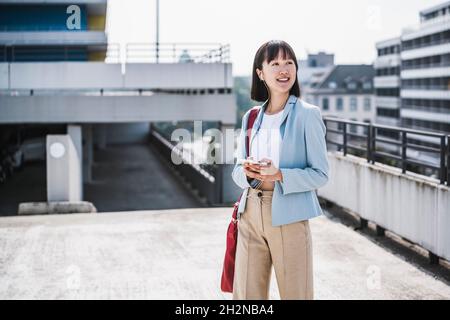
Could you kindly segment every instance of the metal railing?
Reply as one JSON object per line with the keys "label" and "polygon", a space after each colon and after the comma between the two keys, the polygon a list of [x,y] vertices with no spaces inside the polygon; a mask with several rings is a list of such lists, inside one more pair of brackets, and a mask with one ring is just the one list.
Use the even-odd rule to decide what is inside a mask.
{"label": "metal railing", "polygon": [[201,63],[207,63],[218,62],[225,63],[230,61],[230,50],[229,45],[224,45],[217,43],[134,43],[130,43],[125,45],[125,62],[128,63],[138,62],[161,63],[184,63],[188,62]]}
{"label": "metal railing", "polygon": [[98,53],[105,55],[105,62],[112,63],[186,63],[190,62],[195,63],[230,63],[230,45],[226,44],[212,43],[133,43],[126,44],[110,43],[106,45],[50,45],[28,46],[0,46],[0,62],[49,61],[89,61],[92,54]]}
{"label": "metal railing", "polygon": [[[324,122],[327,128],[326,137],[327,144],[335,145],[339,151],[343,151],[344,156],[348,154],[352,154],[366,157],[367,162],[374,164],[376,161],[401,168],[403,174],[407,171],[423,174],[423,169],[427,168],[436,171],[439,180],[441,184],[450,184],[450,135],[443,133],[436,133],[420,130],[398,127],[367,123],[357,121],[340,119],[331,117],[324,117]],[[426,161],[408,156],[408,150],[425,152],[433,154],[437,160],[438,164]],[[420,136],[426,138],[432,138],[437,139],[439,147],[434,147],[415,144],[407,139],[417,139],[412,136]],[[383,130],[395,133],[399,135],[400,139],[384,138],[377,130]],[[394,149],[399,149],[398,153],[393,152],[389,153],[383,148],[383,144],[394,146]],[[349,132],[348,126],[355,126],[351,128],[363,127],[364,134],[354,132]],[[364,140],[364,145],[356,145],[351,142]],[[330,135],[340,137],[341,141],[330,139]],[[338,127],[341,125],[342,129],[332,127],[331,123],[336,123]]]}
{"label": "metal railing", "polygon": [[[190,161],[193,157],[189,159],[184,158],[186,151],[181,150],[165,137],[163,133],[152,126],[150,134],[150,141],[167,163],[180,173],[191,185],[195,189],[207,200],[208,204],[215,204],[222,203],[222,170],[221,166],[214,164],[195,164]],[[172,154],[179,159],[185,159],[179,164],[174,164],[172,160]]]}

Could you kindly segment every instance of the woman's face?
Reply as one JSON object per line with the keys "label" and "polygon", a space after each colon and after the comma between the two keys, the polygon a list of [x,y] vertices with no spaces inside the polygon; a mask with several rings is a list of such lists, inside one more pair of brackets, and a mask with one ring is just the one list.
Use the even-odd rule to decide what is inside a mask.
{"label": "woman's face", "polygon": [[282,55],[279,51],[278,57],[271,61],[270,62],[264,61],[262,65],[262,70],[256,68],[259,77],[265,81],[271,93],[283,93],[289,92],[291,88],[295,82],[296,78],[296,67],[294,61],[287,56],[286,55],[286,59],[283,59]]}

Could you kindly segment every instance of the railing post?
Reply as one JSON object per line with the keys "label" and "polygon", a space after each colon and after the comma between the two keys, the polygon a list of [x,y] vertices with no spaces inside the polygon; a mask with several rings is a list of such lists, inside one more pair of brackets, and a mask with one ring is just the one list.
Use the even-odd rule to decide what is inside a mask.
{"label": "railing post", "polygon": [[347,124],[346,122],[342,123],[344,124],[343,131],[343,151],[344,157],[347,153]]}
{"label": "railing post", "polygon": [[406,131],[402,131],[402,173],[406,173],[406,159],[407,141],[407,133]]}
{"label": "railing post", "polygon": [[371,140],[371,136],[372,126],[373,125],[369,124],[367,132],[367,140],[366,145],[367,143],[367,162],[369,162],[370,164],[371,158],[372,149]]}
{"label": "railing post", "polygon": [[446,170],[445,158],[446,152],[446,143],[444,134],[441,138],[440,149],[440,171],[439,169],[440,177],[440,182],[441,184],[445,184],[446,176],[447,175]]}
{"label": "railing post", "polygon": [[447,174],[447,186],[450,186],[450,135],[448,135],[447,138],[447,164],[446,168]]}
{"label": "railing post", "polygon": [[176,60],[176,45],[174,42],[173,47],[173,61],[175,64]]}
{"label": "railing post", "polygon": [[375,164],[376,158],[376,128],[375,126],[371,126],[372,130],[371,137],[371,145],[372,143],[371,150],[371,156],[372,164]]}
{"label": "railing post", "polygon": [[216,204],[221,204],[223,201],[223,176],[224,164],[217,164],[216,162],[215,167],[215,182],[216,196],[215,200]]}

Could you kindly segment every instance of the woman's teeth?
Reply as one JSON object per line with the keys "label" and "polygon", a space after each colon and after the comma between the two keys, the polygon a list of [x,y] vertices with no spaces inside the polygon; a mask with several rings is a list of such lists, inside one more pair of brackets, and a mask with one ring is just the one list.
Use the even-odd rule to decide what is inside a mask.
{"label": "woman's teeth", "polygon": [[282,82],[286,82],[290,79],[288,78],[280,78],[282,79],[278,79],[276,80]]}

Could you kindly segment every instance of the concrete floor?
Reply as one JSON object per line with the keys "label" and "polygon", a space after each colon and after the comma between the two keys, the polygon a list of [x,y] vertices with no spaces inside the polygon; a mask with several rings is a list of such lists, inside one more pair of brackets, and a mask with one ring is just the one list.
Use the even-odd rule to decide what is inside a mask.
{"label": "concrete floor", "polygon": [[[84,214],[13,217],[0,217],[0,299],[226,299],[230,299],[232,295],[220,293],[220,279],[225,243],[225,234],[231,212],[230,208],[185,209]],[[311,220],[313,242],[315,294],[315,299],[450,299],[450,286],[445,282],[378,245],[366,237],[337,221],[326,216]],[[273,273],[270,299],[279,299],[275,278]]]}

